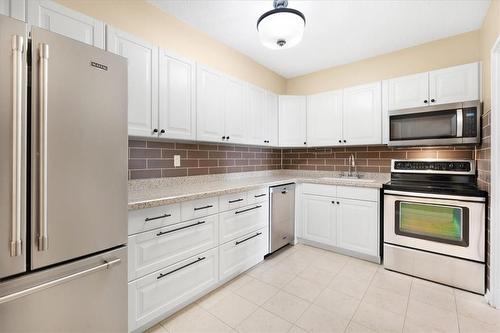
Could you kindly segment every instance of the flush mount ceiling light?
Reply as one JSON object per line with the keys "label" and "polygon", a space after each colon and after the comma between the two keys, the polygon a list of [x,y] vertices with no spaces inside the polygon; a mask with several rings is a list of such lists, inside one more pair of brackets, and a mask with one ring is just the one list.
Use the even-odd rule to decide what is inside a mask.
{"label": "flush mount ceiling light", "polygon": [[263,14],[257,21],[257,29],[259,33],[260,39],[263,45],[271,49],[283,49],[292,47],[296,45],[301,41],[306,23],[304,15],[298,10],[287,8],[288,2],[287,0],[273,0],[274,9]]}

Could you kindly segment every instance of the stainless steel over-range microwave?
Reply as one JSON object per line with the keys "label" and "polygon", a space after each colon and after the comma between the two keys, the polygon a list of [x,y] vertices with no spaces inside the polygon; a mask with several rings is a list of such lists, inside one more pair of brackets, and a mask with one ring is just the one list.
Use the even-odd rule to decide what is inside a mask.
{"label": "stainless steel over-range microwave", "polygon": [[447,145],[463,145],[476,144],[480,143],[481,103],[478,101],[464,102],[400,110],[389,111],[389,146],[424,146]]}

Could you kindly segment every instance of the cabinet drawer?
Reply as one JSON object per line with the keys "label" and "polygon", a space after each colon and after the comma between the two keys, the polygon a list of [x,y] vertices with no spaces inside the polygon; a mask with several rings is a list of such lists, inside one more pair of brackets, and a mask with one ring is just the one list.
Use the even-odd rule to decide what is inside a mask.
{"label": "cabinet drawer", "polygon": [[268,228],[263,228],[247,234],[235,240],[222,245],[219,248],[220,264],[220,270],[219,275],[221,281],[239,274],[259,263],[268,252]]}
{"label": "cabinet drawer", "polygon": [[375,188],[350,187],[348,186],[337,186],[337,197],[342,198],[370,201],[379,201],[379,190]]}
{"label": "cabinet drawer", "polygon": [[177,223],[181,221],[180,204],[174,204],[172,205],[162,206],[137,210],[128,211],[128,233],[129,235]]}
{"label": "cabinet drawer", "polygon": [[220,196],[219,199],[219,210],[220,212],[229,210],[245,206],[249,204],[247,198],[247,192],[242,192],[238,193],[234,193],[226,195]]}
{"label": "cabinet drawer", "polygon": [[268,226],[268,202],[247,206],[226,212],[220,214],[220,243],[224,243],[261,228]]}
{"label": "cabinet drawer", "polygon": [[129,331],[135,330],[143,325],[156,318],[163,317],[177,306],[191,299],[213,287],[218,281],[218,253],[217,249],[212,249],[146,276],[128,284],[129,310],[128,316],[129,324]]}
{"label": "cabinet drawer", "polygon": [[267,187],[256,190],[253,190],[248,192],[248,204],[254,204],[262,202],[266,202],[268,201],[269,193],[269,189],[270,188]]}
{"label": "cabinet drawer", "polygon": [[197,200],[189,201],[181,203],[181,217],[183,221],[197,218],[214,214],[218,213],[219,208],[218,205],[218,197],[212,197],[210,198],[206,198]]}
{"label": "cabinet drawer", "polygon": [[315,184],[308,184],[306,183],[302,185],[302,192],[305,194],[310,194],[324,196],[333,196],[333,197],[337,196],[337,186],[333,185]]}
{"label": "cabinet drawer", "polygon": [[211,216],[180,223],[151,231],[138,234],[129,237],[128,246],[128,275],[129,281],[185,259],[198,253],[205,251],[218,245],[218,215]]}

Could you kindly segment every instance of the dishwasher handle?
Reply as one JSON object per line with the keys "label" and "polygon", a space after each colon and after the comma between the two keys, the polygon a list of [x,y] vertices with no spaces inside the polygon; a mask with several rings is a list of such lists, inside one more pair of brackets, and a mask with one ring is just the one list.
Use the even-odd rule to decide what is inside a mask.
{"label": "dishwasher handle", "polygon": [[279,192],[281,192],[281,194],[288,194],[286,193],[295,191],[295,183],[286,183],[288,184],[284,184],[270,187],[270,193],[273,194]]}

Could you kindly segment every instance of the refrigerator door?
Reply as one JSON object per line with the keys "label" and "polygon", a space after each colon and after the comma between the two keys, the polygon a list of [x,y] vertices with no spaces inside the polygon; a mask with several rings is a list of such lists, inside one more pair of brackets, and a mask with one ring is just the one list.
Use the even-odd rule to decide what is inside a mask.
{"label": "refrigerator door", "polygon": [[127,249],[123,247],[106,253],[31,274],[0,284],[0,332],[127,332]]}
{"label": "refrigerator door", "polygon": [[0,15],[0,152],[0,278],[26,271],[26,223],[25,204],[26,193],[25,189],[26,119],[26,76],[27,71],[26,62],[27,28],[25,23]]}
{"label": "refrigerator door", "polygon": [[31,268],[38,268],[94,253],[127,243],[127,59],[39,28],[32,27],[32,74],[32,173]]}

